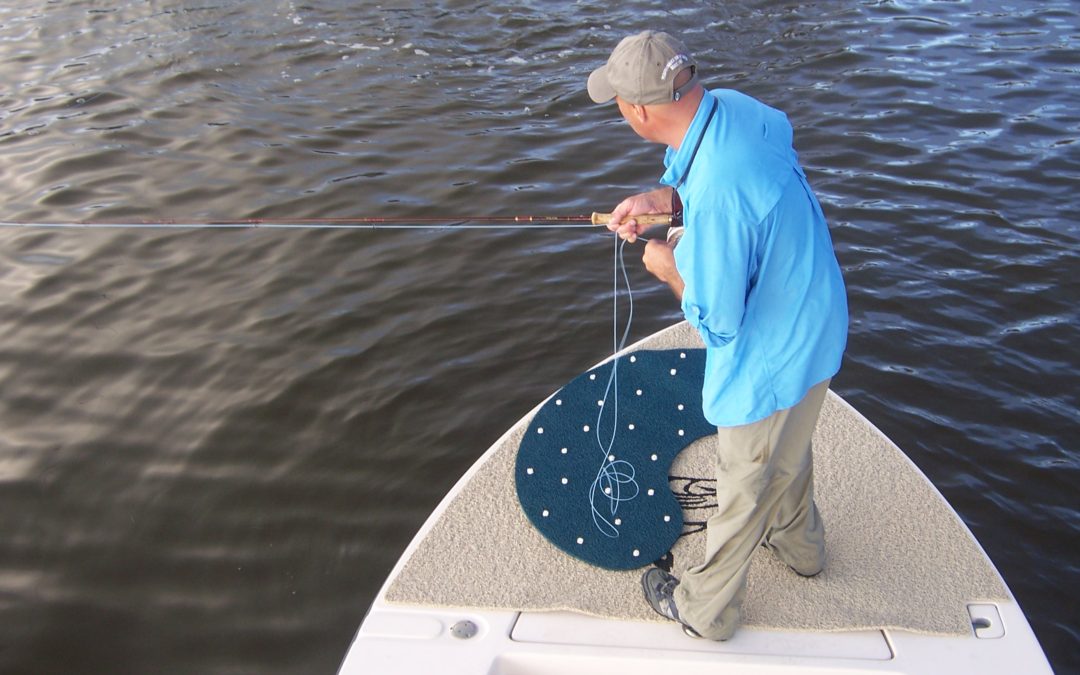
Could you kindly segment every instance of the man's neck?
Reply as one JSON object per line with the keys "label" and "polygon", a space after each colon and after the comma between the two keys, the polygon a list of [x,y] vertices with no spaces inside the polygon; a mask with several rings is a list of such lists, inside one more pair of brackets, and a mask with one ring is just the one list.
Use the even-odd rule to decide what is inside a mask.
{"label": "man's neck", "polygon": [[704,94],[704,89],[699,85],[678,101],[669,105],[664,112],[665,120],[661,141],[675,150],[679,149],[696,115]]}

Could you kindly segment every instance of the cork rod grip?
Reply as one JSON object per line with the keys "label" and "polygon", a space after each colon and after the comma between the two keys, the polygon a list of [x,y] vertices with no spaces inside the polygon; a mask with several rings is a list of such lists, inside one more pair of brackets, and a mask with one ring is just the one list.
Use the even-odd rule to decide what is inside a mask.
{"label": "cork rod grip", "polygon": [[[631,217],[637,222],[639,226],[671,225],[672,219],[671,214],[654,214],[652,215],[639,215]],[[593,225],[607,225],[611,219],[611,213],[603,213],[593,212],[591,221]]]}

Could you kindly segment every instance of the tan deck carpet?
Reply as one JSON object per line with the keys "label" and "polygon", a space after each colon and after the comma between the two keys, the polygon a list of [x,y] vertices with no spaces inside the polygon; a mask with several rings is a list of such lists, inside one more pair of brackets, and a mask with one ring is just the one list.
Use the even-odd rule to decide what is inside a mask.
{"label": "tan deck carpet", "polygon": [[[842,400],[830,392],[814,437],[815,494],[826,529],[827,563],[824,571],[812,580],[798,576],[763,548],[751,562],[743,625],[790,630],[847,630],[893,628],[923,633],[965,634],[971,631],[966,604],[1008,598],[1008,592],[974,540],[931,485],[892,443]],[[521,511],[514,489],[514,456],[531,415],[519,422],[491,451],[465,488],[455,497],[388,589],[387,600],[392,603],[520,610],[571,610],[604,617],[662,622],[643,600],[639,582],[641,570],[618,572],[593,567],[562,552],[537,533]],[[710,436],[684,450],[672,466],[672,486],[683,503],[688,532],[705,519],[713,487]],[[670,328],[626,350],[701,347],[695,331],[684,323]],[[700,560],[704,547],[704,533],[698,530],[680,538],[673,549],[675,575]]]}

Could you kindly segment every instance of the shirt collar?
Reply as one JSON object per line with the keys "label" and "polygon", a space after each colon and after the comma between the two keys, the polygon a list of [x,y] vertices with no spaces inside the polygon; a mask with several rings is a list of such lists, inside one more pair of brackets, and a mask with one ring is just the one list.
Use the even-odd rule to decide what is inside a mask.
{"label": "shirt collar", "polygon": [[661,184],[677,187],[684,182],[712,115],[719,101],[706,89],[702,97],[695,115],[685,134],[678,151],[669,146],[666,152],[664,162],[667,169],[660,180]]}

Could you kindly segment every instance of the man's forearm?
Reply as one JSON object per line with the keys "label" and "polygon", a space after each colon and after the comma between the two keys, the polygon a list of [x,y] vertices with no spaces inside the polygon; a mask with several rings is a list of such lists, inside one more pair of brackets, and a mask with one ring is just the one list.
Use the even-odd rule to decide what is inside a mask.
{"label": "man's forearm", "polygon": [[677,299],[681,304],[683,296],[685,288],[685,284],[681,277],[676,271],[674,278],[667,280],[667,283]]}
{"label": "man's forearm", "polygon": [[685,284],[676,266],[672,247],[664,241],[655,238],[647,243],[643,257],[643,261],[647,270],[658,279],[668,285],[681,303]]}

